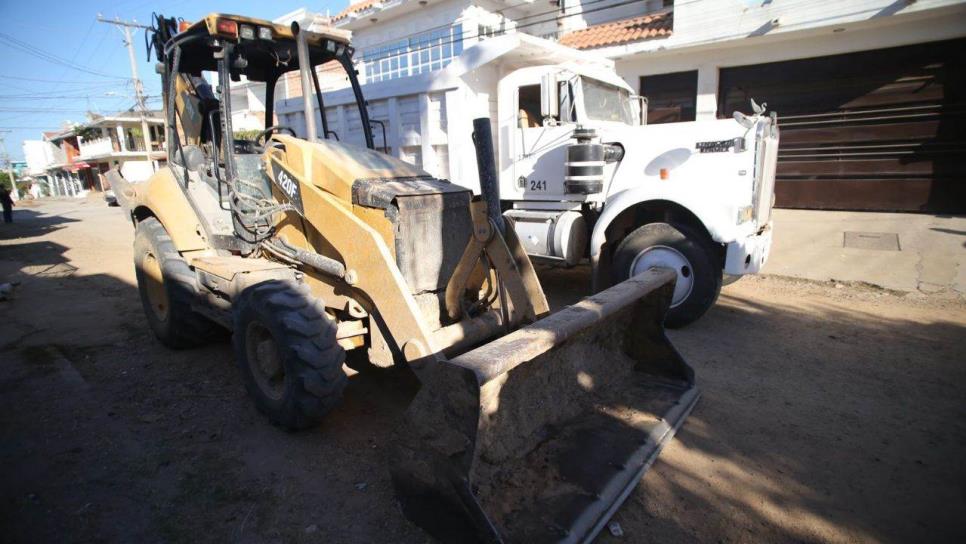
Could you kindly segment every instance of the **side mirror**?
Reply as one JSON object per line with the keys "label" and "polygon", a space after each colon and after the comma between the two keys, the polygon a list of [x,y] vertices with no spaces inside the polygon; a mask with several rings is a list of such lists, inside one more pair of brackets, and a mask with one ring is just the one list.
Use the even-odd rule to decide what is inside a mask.
{"label": "side mirror", "polygon": [[542,75],[541,82],[541,116],[545,119],[549,117],[559,118],[559,99],[557,77],[556,72]]}
{"label": "side mirror", "polygon": [[644,127],[647,123],[648,117],[648,99],[643,96],[638,96],[638,105],[640,112],[640,125]]}

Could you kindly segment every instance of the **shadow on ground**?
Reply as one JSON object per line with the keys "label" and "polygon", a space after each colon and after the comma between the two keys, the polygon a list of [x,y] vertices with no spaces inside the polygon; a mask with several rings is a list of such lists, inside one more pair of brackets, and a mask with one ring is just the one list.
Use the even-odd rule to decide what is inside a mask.
{"label": "shadow on ground", "polygon": [[[21,283],[13,302],[0,304],[0,463],[0,530],[8,542],[83,541],[193,542],[426,542],[428,537],[405,521],[393,498],[386,465],[386,440],[416,389],[408,375],[391,371],[355,375],[350,381],[344,406],[313,431],[291,435],[273,428],[251,407],[224,339],[198,350],[170,351],[159,345],[146,328],[135,287],[112,277],[73,270],[57,243],[33,240],[0,248],[0,267],[14,268]],[[629,542],[750,541],[963,541],[966,436],[961,399],[966,384],[963,322],[941,317],[899,318],[858,305],[846,312],[832,297],[815,297],[776,280],[728,291],[707,317],[689,329],[671,332],[672,339],[696,370],[704,395],[692,417],[617,515]],[[590,278],[578,271],[540,270],[554,307],[579,299]]]}
{"label": "shadow on ground", "polygon": [[[58,215],[47,214],[31,209],[15,209],[13,213],[13,223],[0,223],[0,240],[9,240],[27,236],[39,236],[56,231],[77,220]],[[5,258],[1,252],[0,257]],[[3,246],[0,246],[1,251]]]}

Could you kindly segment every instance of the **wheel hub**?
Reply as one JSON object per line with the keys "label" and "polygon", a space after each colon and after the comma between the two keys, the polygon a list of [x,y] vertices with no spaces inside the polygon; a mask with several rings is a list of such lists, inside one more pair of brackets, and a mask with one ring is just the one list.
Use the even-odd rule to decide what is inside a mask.
{"label": "wheel hub", "polygon": [[261,323],[252,321],[248,326],[246,333],[246,355],[251,364],[255,380],[260,389],[269,397],[278,400],[283,397],[285,386],[285,374],[277,343],[269,330]]}
{"label": "wheel hub", "polygon": [[673,269],[678,273],[671,304],[672,308],[681,304],[690,294],[693,288],[694,280],[692,267],[688,259],[679,251],[671,247],[661,245],[649,247],[637,255],[631,265],[630,276],[634,276],[654,267],[664,267]]}
{"label": "wheel hub", "polygon": [[161,268],[158,259],[151,253],[146,253],[142,261],[142,269],[145,275],[146,283],[146,292],[148,300],[152,310],[159,321],[166,321],[168,317],[169,307],[169,303],[166,291],[164,287],[164,282]]}

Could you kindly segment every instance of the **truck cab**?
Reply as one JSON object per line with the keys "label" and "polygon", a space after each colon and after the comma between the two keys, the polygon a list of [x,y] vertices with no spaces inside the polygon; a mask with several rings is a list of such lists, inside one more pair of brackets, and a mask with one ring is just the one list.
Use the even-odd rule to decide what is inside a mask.
{"label": "truck cab", "polygon": [[657,265],[674,268],[679,274],[668,325],[685,325],[699,318],[716,300],[723,281],[758,272],[766,260],[771,242],[771,211],[778,137],[776,117],[754,103],[751,116],[738,112],[730,119],[651,125],[646,123],[646,98],[636,96],[632,88],[613,71],[585,64],[526,66],[505,75],[498,84],[500,195],[507,213],[529,253],[536,259],[571,267],[589,256],[596,291]]}

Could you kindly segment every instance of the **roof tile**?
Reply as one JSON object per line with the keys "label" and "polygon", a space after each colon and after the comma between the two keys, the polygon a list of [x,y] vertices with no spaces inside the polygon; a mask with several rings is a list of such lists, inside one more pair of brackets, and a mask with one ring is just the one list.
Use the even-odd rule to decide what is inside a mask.
{"label": "roof tile", "polygon": [[673,26],[673,11],[669,10],[661,12],[595,25],[565,34],[559,39],[559,43],[578,49],[588,49],[618,45],[658,38],[665,38],[671,35]]}
{"label": "roof tile", "polygon": [[383,0],[363,0],[351,4],[346,8],[332,18],[332,21],[337,21],[347,17],[351,14],[367,9],[373,5],[382,1]]}

